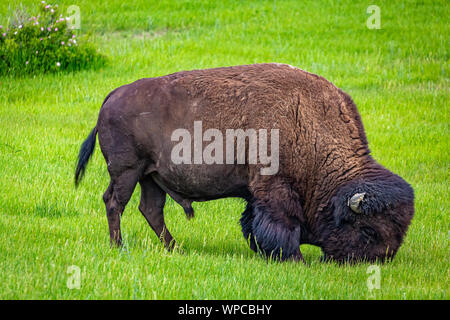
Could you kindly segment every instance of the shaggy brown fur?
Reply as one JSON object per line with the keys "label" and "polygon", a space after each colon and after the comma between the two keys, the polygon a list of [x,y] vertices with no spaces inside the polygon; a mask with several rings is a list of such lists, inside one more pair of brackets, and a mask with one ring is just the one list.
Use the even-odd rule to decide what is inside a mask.
{"label": "shaggy brown fur", "polygon": [[[372,160],[360,116],[351,98],[345,93],[323,78],[291,66],[280,64],[257,64],[251,65],[180,72],[162,77],[143,79],[117,89],[108,95],[101,109],[96,127],[81,148],[76,175],[76,184],[82,176],[86,165],[95,145],[95,137],[98,131],[100,146],[108,166],[111,182],[104,196],[110,230],[111,243],[121,244],[120,217],[137,183],[141,184],[142,191],[140,209],[152,228],[168,247],[173,246],[173,240],[164,222],[163,211],[166,193],[183,206],[188,216],[193,216],[192,201],[203,201],[226,197],[242,197],[249,203],[241,218],[242,231],[253,250],[285,259],[303,259],[298,246],[302,243],[310,243],[322,247],[325,257],[343,261],[386,259],[395,256],[414,213],[413,191],[405,181]],[[251,165],[188,164],[175,165],[170,157],[174,144],[170,138],[174,129],[185,128],[192,133],[194,121],[202,121],[204,131],[212,127],[224,133],[226,129],[279,129],[279,172],[272,176],[260,175],[261,164]],[[361,204],[362,213],[356,214],[348,207],[348,199],[358,192],[367,194]]]}

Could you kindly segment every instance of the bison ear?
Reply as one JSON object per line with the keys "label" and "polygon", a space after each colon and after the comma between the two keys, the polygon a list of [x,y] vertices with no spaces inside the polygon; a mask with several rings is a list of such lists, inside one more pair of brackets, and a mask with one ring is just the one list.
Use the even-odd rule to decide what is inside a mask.
{"label": "bison ear", "polygon": [[347,222],[351,223],[355,221],[356,217],[355,213],[358,215],[366,212],[365,209],[366,205],[363,201],[365,196],[366,196],[366,192],[355,193],[354,189],[351,193],[347,193],[347,197],[345,194],[333,197],[331,201],[334,219],[336,227],[340,226],[343,222]]}
{"label": "bison ear", "polygon": [[364,197],[367,194],[364,192],[362,193],[357,193],[347,200],[347,204],[351,209],[354,212],[359,214],[362,213],[360,206],[361,202],[363,201]]}
{"label": "bison ear", "polygon": [[333,213],[334,222],[336,227],[339,227],[342,223],[347,222],[353,222],[355,219],[355,215],[351,213],[353,212],[346,206],[345,200],[343,198],[339,196],[340,197],[333,197],[331,201],[331,209]]}

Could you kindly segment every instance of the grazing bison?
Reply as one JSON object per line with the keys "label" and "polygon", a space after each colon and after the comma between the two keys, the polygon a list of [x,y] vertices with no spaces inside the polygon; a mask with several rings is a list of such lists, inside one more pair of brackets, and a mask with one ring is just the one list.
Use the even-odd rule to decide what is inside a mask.
{"label": "grazing bison", "polygon": [[[361,118],[353,101],[347,94],[323,78],[288,65],[276,64],[257,64],[251,65],[179,72],[162,77],[142,79],[114,90],[105,99],[100,111],[97,124],[81,147],[75,175],[75,184],[80,181],[95,146],[96,134],[112,180],[103,197],[106,207],[111,244],[121,245],[120,221],[122,213],[138,182],[141,186],[141,198],[139,208],[151,227],[169,249],[173,247],[174,241],[164,222],[163,210],[167,194],[183,207],[188,217],[193,216],[192,202],[237,196],[246,200],[247,205],[240,220],[244,237],[248,240],[251,249],[264,255],[285,259],[302,260],[299,244],[312,244],[323,248],[324,258],[343,262],[384,260],[394,257],[401,244],[414,213],[414,199],[413,190],[408,183],[379,164],[371,157]],[[268,162],[249,161],[256,140],[250,139],[251,133],[271,130],[271,136],[279,135],[279,139],[266,150],[277,157],[274,171],[262,173]],[[211,154],[216,161],[206,161],[201,152],[213,136],[218,139],[231,129],[246,133],[244,158],[228,146],[217,144]],[[178,129],[203,140],[193,142],[194,155],[192,160],[191,140],[177,152],[181,135],[174,134]],[[207,138],[193,131],[200,126],[203,131],[211,129]],[[219,156],[225,152],[228,161],[221,161]],[[174,159],[174,155],[181,155],[182,161]]]}

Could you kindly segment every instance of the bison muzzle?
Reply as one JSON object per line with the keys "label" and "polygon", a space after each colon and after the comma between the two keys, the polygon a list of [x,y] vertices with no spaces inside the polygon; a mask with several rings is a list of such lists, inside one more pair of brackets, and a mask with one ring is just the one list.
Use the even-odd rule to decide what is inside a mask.
{"label": "bison muzzle", "polygon": [[[193,217],[192,202],[231,197],[243,198],[247,204],[240,220],[243,234],[251,249],[265,256],[280,259],[304,260],[300,251],[300,244],[310,244],[322,247],[324,258],[341,262],[370,261],[392,259],[400,246],[414,213],[414,193],[410,185],[375,161],[371,156],[361,118],[353,101],[347,94],[323,78],[288,65],[278,64],[257,64],[251,65],[179,72],[161,77],[142,79],[114,90],[105,99],[99,113],[97,124],[81,147],[75,175],[76,186],[81,179],[94,148],[97,134],[111,180],[103,197],[106,207],[111,245],[121,245],[122,240],[120,228],[121,216],[138,182],[141,187],[140,211],[165,246],[171,249],[175,243],[164,221],[163,210],[167,194],[183,207],[188,217]],[[251,138],[245,139],[245,161],[239,161],[237,151],[231,158],[232,162],[173,161],[173,151],[178,142],[173,140],[173,133],[178,129],[182,129],[194,136],[195,125],[201,122],[203,132],[212,128],[217,134],[231,130],[279,132],[278,144],[270,146],[267,154],[277,152],[278,165],[272,174],[261,174],[267,163],[249,161],[252,146]],[[193,147],[189,141],[187,149],[203,149],[213,137],[209,136]],[[224,144],[218,144],[213,153],[229,153]]]}

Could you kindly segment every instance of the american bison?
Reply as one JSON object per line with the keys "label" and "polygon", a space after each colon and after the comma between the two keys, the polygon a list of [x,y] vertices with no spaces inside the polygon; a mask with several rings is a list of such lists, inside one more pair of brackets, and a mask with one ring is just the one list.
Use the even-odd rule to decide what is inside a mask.
{"label": "american bison", "polygon": [[[299,245],[310,244],[322,247],[324,258],[341,262],[370,261],[392,259],[400,246],[414,213],[414,192],[409,184],[376,162],[371,156],[360,115],[350,96],[325,79],[292,66],[274,63],[249,65],[179,72],[161,77],[142,79],[114,90],[105,99],[99,113],[97,124],[82,145],[75,174],[75,185],[79,184],[94,148],[97,134],[111,180],[103,197],[105,201],[111,245],[120,245],[122,241],[120,227],[121,215],[137,184],[141,186],[140,210],[155,233],[170,250],[175,243],[165,224],[163,210],[167,194],[183,207],[188,217],[193,217],[192,202],[229,197],[241,197],[248,203],[240,220],[242,231],[252,250],[280,259],[303,260]],[[239,154],[237,146],[215,142],[230,132],[244,132],[244,154]],[[269,131],[274,143],[268,143],[265,151],[261,146],[255,162],[255,142],[268,141]],[[270,163],[264,162],[262,150],[273,155],[272,171],[263,173]],[[194,137],[193,143],[184,141],[185,148],[179,148],[183,133]],[[239,138],[231,134],[232,144]],[[261,140],[253,139],[256,132]]]}

